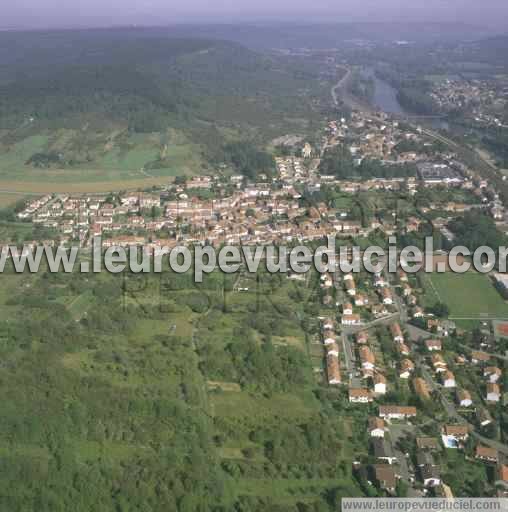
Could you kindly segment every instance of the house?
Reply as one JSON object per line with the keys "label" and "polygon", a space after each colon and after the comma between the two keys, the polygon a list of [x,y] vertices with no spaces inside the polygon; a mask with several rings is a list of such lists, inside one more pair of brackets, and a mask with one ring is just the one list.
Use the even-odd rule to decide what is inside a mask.
{"label": "house", "polygon": [[443,435],[453,440],[458,443],[459,442],[464,442],[468,439],[469,435],[469,430],[468,426],[464,425],[445,425],[443,428]]}
{"label": "house", "polygon": [[393,298],[391,292],[388,288],[383,288],[381,293],[382,301],[384,305],[393,305]]}
{"label": "house", "polygon": [[361,319],[360,315],[356,314],[351,314],[353,315],[343,315],[341,321],[342,325],[347,326],[356,326],[361,324]]}
{"label": "house", "polygon": [[372,306],[371,311],[375,318],[381,318],[381,317],[389,315],[390,313],[384,304],[376,304]]}
{"label": "house", "polygon": [[490,383],[487,383],[486,391],[487,391],[486,401],[491,403],[495,403],[499,402],[500,398],[500,388],[498,384],[489,382]]}
{"label": "house", "polygon": [[426,348],[429,352],[436,351],[441,351],[442,349],[442,344],[441,340],[435,339],[429,339],[431,340],[426,340],[425,343]]}
{"label": "house", "polygon": [[366,306],[369,302],[367,297],[366,296],[362,294],[359,294],[354,298],[355,306],[360,307]]}
{"label": "house", "polygon": [[440,354],[433,354],[431,358],[431,361],[435,372],[437,373],[441,373],[446,371],[447,369],[447,365],[443,358]]}
{"label": "house", "polygon": [[477,445],[475,452],[475,459],[485,462],[496,463],[498,462],[498,453],[496,449],[479,445]]}
{"label": "house", "polygon": [[478,351],[472,351],[471,356],[471,362],[474,364],[482,364],[487,363],[490,359],[490,355],[484,352]]}
{"label": "house", "polygon": [[404,379],[408,379],[415,368],[414,364],[411,360],[407,359],[403,359],[400,364],[399,375],[399,377]]}
{"label": "house", "polygon": [[419,307],[420,306],[415,306],[412,311],[412,317],[415,318],[421,318],[424,316],[424,312],[423,308]]}
{"label": "house", "polygon": [[447,388],[454,388],[456,387],[456,383],[454,374],[451,371],[447,370],[445,372],[441,374],[442,376],[442,382],[444,387]]}
{"label": "house", "polygon": [[327,369],[328,383],[331,385],[336,385],[341,384],[340,366],[338,357],[333,355],[328,354],[326,362],[327,362]]}
{"label": "house", "polygon": [[413,387],[415,392],[420,398],[424,400],[428,400],[431,398],[429,390],[426,381],[422,378],[418,377],[414,379],[413,383]]}
{"label": "house", "polygon": [[483,376],[491,383],[497,383],[500,378],[502,374],[501,370],[497,367],[486,367],[483,372]]}
{"label": "house", "polygon": [[455,364],[458,366],[463,366],[467,363],[467,359],[462,355],[457,355],[455,358]]}
{"label": "house", "polygon": [[320,279],[321,281],[321,287],[324,288],[330,288],[333,286],[333,282],[332,278],[330,274],[326,273],[327,274],[323,274]]}
{"label": "house", "polygon": [[426,464],[419,468],[420,477],[423,483],[424,487],[428,488],[429,487],[435,487],[441,484],[441,476],[439,466]]}
{"label": "house", "polygon": [[502,464],[500,464],[497,469],[497,477],[496,484],[500,484],[504,486],[508,486],[508,465]]}
{"label": "house", "polygon": [[385,423],[383,419],[376,417],[370,417],[368,421],[368,429],[370,437],[376,437],[383,438],[385,434]]}
{"label": "house", "polygon": [[343,305],[343,315],[346,316],[346,315],[349,316],[353,314],[353,308],[352,304],[348,302]]}
{"label": "house", "polygon": [[361,365],[363,369],[370,370],[374,370],[375,366],[375,357],[373,353],[369,347],[364,345],[360,347],[359,352],[359,356],[361,361]]}
{"label": "house", "polygon": [[461,407],[468,407],[472,406],[472,401],[470,393],[466,390],[458,390],[457,393],[457,401]]}
{"label": "house", "polygon": [[403,343],[404,339],[400,325],[397,323],[395,323],[390,325],[390,329],[393,341]]}
{"label": "house", "polygon": [[397,343],[396,350],[397,348],[398,353],[404,356],[408,356],[410,354],[410,350],[408,346],[404,343]]}
{"label": "house", "polygon": [[325,345],[333,344],[337,343],[336,342],[335,332],[331,330],[328,330],[323,332],[323,340]]}
{"label": "house", "polygon": [[346,281],[345,282],[346,290],[349,296],[354,297],[356,294],[356,287],[354,281],[350,280]]}
{"label": "house", "polygon": [[403,269],[399,269],[397,273],[399,281],[402,283],[408,282],[408,278],[407,274]]}
{"label": "house", "polygon": [[397,482],[397,477],[394,469],[392,466],[384,464],[376,464],[372,466],[373,474],[373,479],[375,483],[378,488],[389,493],[395,493]]}
{"label": "house", "polygon": [[367,403],[372,401],[371,395],[368,389],[364,388],[349,388],[349,403]]}
{"label": "house", "polygon": [[412,417],[416,417],[417,413],[416,407],[410,406],[384,405],[380,405],[379,408],[379,417],[390,420],[393,419],[406,419]]}
{"label": "house", "polygon": [[402,285],[403,296],[406,297],[407,297],[411,296],[412,292],[412,288],[407,283]]}
{"label": "house", "polygon": [[376,373],[373,378],[374,384],[374,392],[377,394],[385,394],[386,392],[386,379],[383,374],[377,373]]}
{"label": "house", "polygon": [[327,330],[334,330],[335,326],[335,322],[330,318],[325,318],[322,322],[322,329],[326,331]]}
{"label": "house", "polygon": [[369,337],[367,332],[365,331],[360,331],[356,336],[356,342],[361,345],[363,345],[367,343]]}
{"label": "house", "polygon": [[325,345],[327,356],[330,356],[339,357],[339,347],[336,342],[331,344],[329,344]]}
{"label": "house", "polygon": [[489,425],[493,420],[491,415],[487,409],[483,408],[479,408],[477,411],[477,417],[478,421],[482,427]]}
{"label": "house", "polygon": [[371,441],[372,448],[374,456],[377,460],[392,464],[397,462],[397,458],[394,452],[392,444],[383,438],[373,438]]}

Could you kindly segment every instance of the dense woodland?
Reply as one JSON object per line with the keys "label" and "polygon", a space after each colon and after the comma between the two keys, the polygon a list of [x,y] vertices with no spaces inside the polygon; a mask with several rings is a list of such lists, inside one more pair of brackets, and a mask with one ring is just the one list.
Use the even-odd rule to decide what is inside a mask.
{"label": "dense woodland", "polygon": [[[3,275],[0,326],[0,395],[4,405],[0,425],[0,509],[12,511],[115,511],[242,512],[263,510],[283,512],[336,510],[341,496],[363,494],[350,472],[350,450],[363,444],[363,432],[345,434],[342,419],[348,405],[316,384],[306,344],[307,335],[319,326],[314,321],[316,296],[303,285],[289,285],[286,277],[264,274],[250,284],[260,290],[244,295],[232,292],[233,280],[218,273],[209,275],[201,285],[194,285],[191,275],[165,273],[160,276],[57,274],[17,275],[9,272]],[[206,382],[223,382],[227,390],[210,388]]]}

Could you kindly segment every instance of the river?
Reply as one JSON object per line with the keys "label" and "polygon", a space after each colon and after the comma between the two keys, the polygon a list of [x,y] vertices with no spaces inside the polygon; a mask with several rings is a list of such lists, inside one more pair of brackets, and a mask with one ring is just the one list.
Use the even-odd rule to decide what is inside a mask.
{"label": "river", "polygon": [[[387,82],[379,78],[375,73],[374,69],[370,68],[366,68],[362,71],[362,75],[367,78],[371,78],[375,83],[374,95],[371,102],[374,107],[389,114],[407,116],[409,117],[417,115],[407,111],[403,108],[398,99],[397,90]],[[448,130],[449,128],[447,121],[440,119],[428,119],[424,121],[428,126],[434,129],[443,129]]]}

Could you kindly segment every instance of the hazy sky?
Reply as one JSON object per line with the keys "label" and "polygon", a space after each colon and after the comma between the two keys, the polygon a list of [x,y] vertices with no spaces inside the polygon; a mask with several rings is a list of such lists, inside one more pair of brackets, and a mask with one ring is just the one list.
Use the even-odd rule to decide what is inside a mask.
{"label": "hazy sky", "polygon": [[452,21],[487,25],[498,28],[508,28],[508,0],[305,0],[77,0],[0,0],[0,27],[33,27],[134,24],[167,24],[176,22],[237,21],[255,21],[280,20],[295,21],[310,20],[314,21],[323,20],[331,22],[364,21]]}

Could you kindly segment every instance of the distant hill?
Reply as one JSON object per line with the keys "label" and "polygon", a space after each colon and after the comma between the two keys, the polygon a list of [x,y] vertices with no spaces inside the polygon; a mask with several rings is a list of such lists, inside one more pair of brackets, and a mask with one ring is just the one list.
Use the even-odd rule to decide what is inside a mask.
{"label": "distant hill", "polygon": [[508,66],[508,34],[506,35],[501,35],[478,40],[471,43],[466,47],[471,52],[471,56],[475,61],[485,63],[497,65]]}
{"label": "distant hill", "polygon": [[257,53],[237,43],[214,39],[174,37],[167,29],[116,29],[110,30],[0,33],[0,179],[23,179],[38,180],[50,174],[64,180],[141,178],[201,172],[224,161],[223,147],[233,140],[248,140],[260,147],[276,136],[303,131],[314,115],[321,96],[329,101],[329,84],[322,80],[318,70]]}
{"label": "distant hill", "polygon": [[446,23],[338,23],[331,23],[297,24],[283,23],[232,25],[205,25],[168,27],[172,35],[180,37],[195,37],[235,41],[254,49],[285,48],[299,48],[303,47],[321,49],[340,47],[347,41],[360,40],[367,40],[377,42],[390,42],[400,40],[405,40],[420,43],[426,43],[468,41],[487,36],[489,32],[481,27],[460,24]]}

